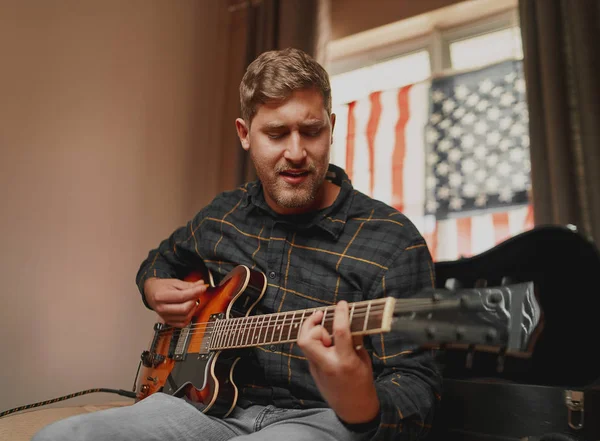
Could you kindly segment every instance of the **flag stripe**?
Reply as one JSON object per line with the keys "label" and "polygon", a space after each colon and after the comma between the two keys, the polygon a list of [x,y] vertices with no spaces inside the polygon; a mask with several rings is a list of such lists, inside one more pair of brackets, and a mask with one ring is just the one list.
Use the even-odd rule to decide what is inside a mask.
{"label": "flag stripe", "polygon": [[355,110],[356,102],[351,102],[348,106],[348,127],[347,131],[346,156],[346,172],[350,180],[353,180],[354,168],[355,145],[356,131]]}
{"label": "flag stripe", "polygon": [[404,211],[404,168],[406,153],[406,136],[405,129],[410,117],[409,104],[409,93],[412,87],[410,86],[399,89],[397,102],[399,109],[399,116],[395,128],[395,141],[392,165],[392,193],[393,195],[392,206],[400,211]]}
{"label": "flag stripe", "polygon": [[471,256],[472,240],[471,234],[472,220],[470,217],[464,217],[456,220],[457,230],[457,236],[458,240],[457,247],[459,257]]}
{"label": "flag stripe", "polygon": [[494,239],[496,244],[501,242],[509,237],[510,237],[509,224],[509,217],[507,212],[492,213],[493,223],[493,229]]}
{"label": "flag stripe", "polygon": [[375,155],[375,139],[381,114],[381,102],[380,100],[381,92],[375,92],[370,94],[369,98],[371,105],[369,120],[367,126],[367,140],[369,160],[369,172],[370,176],[369,185],[369,194],[373,194],[374,189],[375,171],[374,173]]}

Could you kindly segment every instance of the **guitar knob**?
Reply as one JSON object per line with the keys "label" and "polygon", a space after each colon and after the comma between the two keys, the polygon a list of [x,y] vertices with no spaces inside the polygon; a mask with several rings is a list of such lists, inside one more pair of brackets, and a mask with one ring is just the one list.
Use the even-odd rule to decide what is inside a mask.
{"label": "guitar knob", "polygon": [[148,351],[146,350],[142,352],[141,357],[142,364],[146,367],[152,367],[152,363],[153,359],[152,354]]}
{"label": "guitar knob", "polygon": [[487,287],[488,283],[487,279],[484,279],[480,278],[476,280],[474,286],[476,288],[483,288]]}
{"label": "guitar knob", "polygon": [[494,329],[489,329],[486,333],[485,338],[488,343],[494,343],[496,340],[498,336],[498,334],[496,330]]}
{"label": "guitar knob", "polygon": [[425,331],[428,338],[428,339],[433,340],[435,336],[437,330],[435,326],[431,325],[426,328]]}
{"label": "guitar knob", "polygon": [[516,283],[516,281],[513,277],[509,276],[503,276],[501,280],[501,286],[505,286]]}
{"label": "guitar knob", "polygon": [[454,278],[450,278],[445,281],[445,288],[452,291],[460,289],[463,285],[462,284],[458,279]]}

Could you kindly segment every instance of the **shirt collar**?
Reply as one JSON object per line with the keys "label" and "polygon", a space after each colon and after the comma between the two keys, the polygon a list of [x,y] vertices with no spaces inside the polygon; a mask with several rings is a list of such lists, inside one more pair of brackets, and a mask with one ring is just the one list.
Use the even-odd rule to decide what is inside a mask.
{"label": "shirt collar", "polygon": [[277,221],[285,223],[291,223],[302,228],[318,227],[328,233],[335,239],[339,237],[345,227],[349,211],[354,194],[353,187],[350,180],[344,170],[336,165],[330,164],[327,171],[326,179],[341,187],[340,192],[332,205],[324,209],[309,213],[297,216],[291,214],[286,216],[275,213],[268,205],[265,199],[262,184],[258,179],[245,185],[246,194],[244,198],[243,205],[251,209],[257,208],[267,213]]}

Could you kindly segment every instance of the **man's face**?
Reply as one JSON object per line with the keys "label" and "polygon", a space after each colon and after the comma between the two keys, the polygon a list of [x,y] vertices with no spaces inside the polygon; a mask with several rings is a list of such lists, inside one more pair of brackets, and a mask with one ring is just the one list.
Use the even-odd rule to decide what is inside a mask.
{"label": "man's face", "polygon": [[324,180],[328,169],[332,131],[336,115],[329,116],[323,105],[322,95],[316,89],[306,89],[293,92],[285,101],[268,103],[259,106],[248,131],[246,123],[241,118],[235,121],[243,148],[248,151],[264,188],[266,201],[273,210],[281,214],[294,214],[321,208],[325,197],[324,190]]}

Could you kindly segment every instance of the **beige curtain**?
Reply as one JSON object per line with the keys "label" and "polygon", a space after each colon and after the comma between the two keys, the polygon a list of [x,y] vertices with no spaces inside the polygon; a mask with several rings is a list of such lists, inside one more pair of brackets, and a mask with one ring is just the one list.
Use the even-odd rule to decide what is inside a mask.
{"label": "beige curtain", "polygon": [[223,115],[219,147],[222,151],[220,190],[226,190],[255,178],[255,172],[247,153],[243,151],[235,134],[234,121],[239,115],[239,83],[248,64],[264,51],[289,47],[299,48],[314,56],[319,62],[326,63],[327,59],[326,49],[330,33],[330,0],[229,0],[224,34],[221,39],[223,50],[222,66],[223,78],[223,102],[218,110]]}
{"label": "beige curtain", "polygon": [[600,54],[598,43],[600,36],[600,0],[519,0],[519,6],[524,52],[524,61],[530,118],[533,205],[536,225],[545,224],[574,225],[583,233],[600,243]]}

